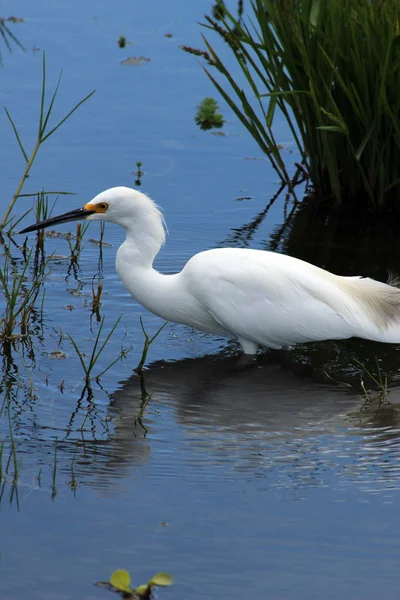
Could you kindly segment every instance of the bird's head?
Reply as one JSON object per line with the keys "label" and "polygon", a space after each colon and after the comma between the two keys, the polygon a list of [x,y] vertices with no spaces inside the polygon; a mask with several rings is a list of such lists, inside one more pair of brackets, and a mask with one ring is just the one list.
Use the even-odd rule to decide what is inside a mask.
{"label": "bird's head", "polygon": [[19,233],[25,233],[72,221],[84,219],[91,220],[101,220],[115,223],[134,233],[161,227],[163,233],[163,221],[161,213],[153,201],[141,192],[123,186],[109,189],[100,193],[82,207],[37,223],[24,229]]}

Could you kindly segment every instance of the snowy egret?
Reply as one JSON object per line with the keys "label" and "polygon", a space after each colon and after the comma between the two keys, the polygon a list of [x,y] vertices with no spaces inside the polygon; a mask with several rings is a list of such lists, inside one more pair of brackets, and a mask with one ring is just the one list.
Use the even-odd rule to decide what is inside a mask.
{"label": "snowy egret", "polygon": [[400,290],[394,285],[382,283],[369,278],[338,276],[304,261],[284,255],[255,249],[222,248],[206,250],[193,256],[179,273],[164,275],[153,268],[153,262],[165,240],[163,216],[153,201],[141,192],[125,187],[115,187],[102,192],[82,208],[48,219],[24,229],[21,234],[77,219],[102,220],[120,224],[126,231],[126,239],[117,252],[116,269],[124,285],[137,302],[163,319],[185,324],[204,331],[237,338],[245,354],[254,355],[260,346],[277,349],[304,342],[355,337],[390,343],[400,343]]}

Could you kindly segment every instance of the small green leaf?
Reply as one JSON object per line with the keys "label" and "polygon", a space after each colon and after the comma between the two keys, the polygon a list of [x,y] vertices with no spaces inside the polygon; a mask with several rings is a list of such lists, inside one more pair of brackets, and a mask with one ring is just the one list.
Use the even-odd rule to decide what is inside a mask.
{"label": "small green leaf", "polygon": [[142,597],[147,598],[150,596],[151,588],[152,587],[148,584],[142,584],[144,585],[140,585],[135,591],[138,595]]}
{"label": "small green leaf", "polygon": [[309,19],[310,24],[313,28],[317,27],[318,23],[320,8],[320,0],[313,0],[313,2],[311,8]]}
{"label": "small green leaf", "polygon": [[120,569],[113,572],[110,578],[110,584],[115,588],[120,591],[131,593],[133,591],[130,586],[131,578],[130,580],[130,575],[125,569]]}
{"label": "small green leaf", "polygon": [[160,572],[153,576],[151,580],[149,581],[149,585],[164,586],[169,586],[173,584],[173,577],[168,573],[164,572]]}
{"label": "small green leaf", "polygon": [[326,131],[330,131],[339,133],[343,133],[343,129],[341,127],[337,126],[320,126],[315,129]]}

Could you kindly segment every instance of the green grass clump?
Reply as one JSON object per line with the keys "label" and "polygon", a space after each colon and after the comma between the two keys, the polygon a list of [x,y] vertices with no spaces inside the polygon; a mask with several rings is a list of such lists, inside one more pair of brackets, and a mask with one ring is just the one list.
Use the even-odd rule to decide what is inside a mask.
{"label": "green grass clump", "polygon": [[187,51],[203,56],[209,65],[221,75],[223,83],[207,70],[210,79],[267,156],[283,181],[290,187],[290,180],[273,131],[274,118],[278,113],[286,119],[315,193],[329,199],[334,206],[347,202],[360,204],[368,208],[399,207],[400,181],[400,3],[396,0],[254,0],[249,6],[249,15],[231,14],[223,2],[218,2],[218,21],[207,15],[205,27],[221,37],[234,55],[244,77],[240,83],[206,39],[206,51],[183,47]]}
{"label": "green grass clump", "polygon": [[49,259],[43,262],[33,278],[28,277],[33,257],[33,248],[29,251],[22,265],[12,257],[9,247],[2,246],[4,252],[3,263],[0,267],[0,296],[4,302],[4,310],[0,316],[0,345],[3,354],[7,354],[12,343],[23,340],[29,336],[31,323],[37,300],[44,281],[48,274]]}

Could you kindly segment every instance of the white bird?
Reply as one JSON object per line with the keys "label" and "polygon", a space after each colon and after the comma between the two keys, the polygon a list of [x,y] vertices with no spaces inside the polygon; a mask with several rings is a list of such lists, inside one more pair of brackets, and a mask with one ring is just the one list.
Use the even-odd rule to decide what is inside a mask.
{"label": "white bird", "polygon": [[135,300],[147,309],[165,320],[186,324],[200,330],[237,338],[245,354],[254,356],[260,347],[278,349],[304,342],[355,337],[390,343],[400,343],[400,290],[395,285],[385,284],[369,278],[338,276],[304,261],[281,254],[255,249],[222,248],[207,250],[194,255],[179,273],[163,274],[154,269],[153,262],[165,240],[164,220],[162,214],[154,202],[141,192],[125,187],[114,187],[99,194],[82,208],[41,222],[24,229],[23,233],[78,219],[111,221],[125,228],[127,238],[117,251],[116,269],[124,285]]}

